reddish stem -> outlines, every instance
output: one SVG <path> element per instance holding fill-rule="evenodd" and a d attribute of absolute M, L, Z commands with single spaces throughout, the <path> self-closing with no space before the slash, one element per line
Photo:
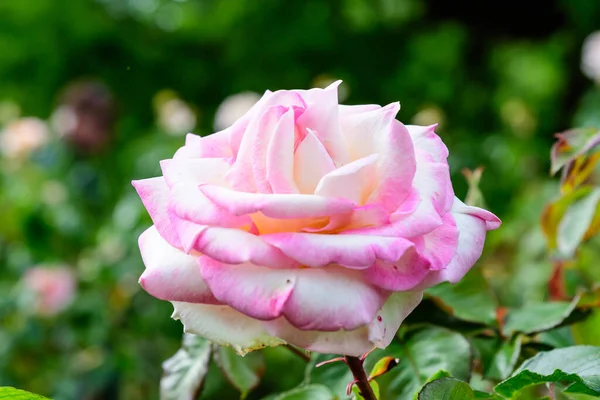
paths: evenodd
<path fill-rule="evenodd" d="M 369 383 L 368 378 L 365 371 L 363 366 L 364 360 L 358 357 L 348 356 L 344 357 L 346 363 L 349 367 L 355 379 L 355 383 L 357 386 L 362 397 L 366 400 L 377 400 L 377 399 Z"/>

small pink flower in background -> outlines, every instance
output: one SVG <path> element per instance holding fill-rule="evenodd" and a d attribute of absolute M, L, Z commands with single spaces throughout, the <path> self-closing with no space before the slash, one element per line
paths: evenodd
<path fill-rule="evenodd" d="M 589 35 L 585 40 L 582 47 L 582 54 L 581 67 L 584 74 L 589 78 L 596 81 L 600 81 L 600 30 Z"/>
<path fill-rule="evenodd" d="M 442 281 L 458 282 L 481 255 L 487 230 L 498 228 L 500 221 L 494 214 L 480 208 L 467 206 L 454 196 L 447 160 L 448 150 L 435 132 L 435 126 L 406 126 L 395 119 L 400 104 L 346 106 L 338 104 L 337 82 L 324 89 L 268 91 L 250 110 L 225 129 L 205 138 L 190 134 L 172 159 L 161 161 L 163 176 L 133 182 L 154 223 L 138 240 L 146 269 L 139 282 L 150 295 L 174 303 L 174 318 L 182 320 L 186 332 L 204 336 L 220 344 L 231 345 L 241 354 L 266 346 L 290 343 L 316 352 L 356 355 L 388 346 L 405 317 L 420 303 L 423 290 Z"/>
<path fill-rule="evenodd" d="M 67 267 L 47 267 L 42 266 L 29 269 L 25 274 L 23 279 L 28 298 L 32 299 L 34 311 L 39 315 L 50 316 L 57 314 L 67 308 L 72 302 L 75 295 L 76 283 L 73 271 Z"/>
<path fill-rule="evenodd" d="M 25 158 L 32 152 L 44 146 L 49 141 L 49 131 L 46 124 L 40 119 L 33 117 L 26 117 L 14 120 L 7 125 L 0 133 L 0 153 L 9 158 Z"/>
<path fill-rule="evenodd" d="M 215 129 L 220 130 L 226 129 L 232 125 L 249 110 L 251 109 L 260 98 L 259 94 L 252 92 L 240 92 L 242 93 L 235 94 L 228 97 L 220 104 L 215 114 L 214 123 Z"/>

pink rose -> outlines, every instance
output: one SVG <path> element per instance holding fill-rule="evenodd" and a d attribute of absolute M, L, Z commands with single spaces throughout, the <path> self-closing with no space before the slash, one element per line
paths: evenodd
<path fill-rule="evenodd" d="M 172 159 L 161 161 L 163 176 L 133 182 L 155 224 L 140 236 L 139 243 L 146 269 L 139 281 L 146 291 L 157 298 L 174 302 L 174 318 L 182 320 L 186 332 L 201 335 L 221 344 L 232 345 L 240 354 L 269 345 L 289 343 L 318 352 L 359 355 L 375 347 L 386 348 L 404 319 L 418 304 L 425 288 L 443 281 L 458 282 L 481 255 L 486 231 L 500 226 L 500 219 L 486 210 L 467 206 L 454 197 L 447 161 L 448 150 L 431 127 L 405 126 L 395 119 L 400 104 L 347 106 L 337 104 L 337 82 L 325 89 L 269 91 L 231 127 L 204 138 L 190 134 Z"/>
<path fill-rule="evenodd" d="M 28 295 L 32 295 L 33 307 L 36 313 L 43 316 L 52 316 L 66 309 L 71 303 L 75 295 L 76 283 L 74 275 L 70 268 L 66 267 L 35 267 L 26 271 L 23 278 L 26 290 Z"/>

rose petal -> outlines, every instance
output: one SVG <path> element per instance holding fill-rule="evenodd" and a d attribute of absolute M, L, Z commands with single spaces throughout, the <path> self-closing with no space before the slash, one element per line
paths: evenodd
<path fill-rule="evenodd" d="M 269 153 L 269 149 L 268 145 L 274 136 L 278 134 L 278 128 L 283 116 L 288 112 L 288 108 L 280 106 L 273 106 L 266 109 L 260 117 L 258 123 L 251 125 L 257 131 L 249 134 L 255 135 L 256 144 L 251 150 L 250 165 L 252 169 L 258 192 L 263 193 L 272 193 L 273 190 L 268 178 L 267 158 Z M 247 168 L 248 163 L 246 160 L 240 159 L 238 163 L 239 168 Z"/>
<path fill-rule="evenodd" d="M 280 250 L 264 241 L 261 237 L 242 230 L 200 225 L 183 220 L 174 222 L 182 241 L 183 250 L 188 253 L 195 251 L 209 256 L 224 263 L 235 264 L 250 262 L 274 268 L 294 268 L 298 266 L 296 262 L 285 256 Z"/>
<path fill-rule="evenodd" d="M 204 137 L 202 137 L 191 133 L 186 135 L 186 142 L 184 146 L 177 150 L 173 158 L 176 159 L 188 159 L 211 158 L 232 158 L 236 154 L 233 152 L 229 143 L 230 134 L 233 127 Z"/>
<path fill-rule="evenodd" d="M 269 217 L 278 218 L 295 218 L 327 216 L 351 212 L 355 206 L 352 202 L 342 199 L 333 199 L 320 196 L 303 194 L 272 194 L 268 195 L 262 194 L 239 192 L 211 185 L 203 185 L 199 188 L 206 196 L 218 206 L 226 209 L 235 215 L 251 214 L 259 211 Z"/>
<path fill-rule="evenodd" d="M 440 270 L 445 268 L 452 260 L 457 250 L 459 233 L 453 217 L 451 213 L 447 213 L 442 219 L 443 225 L 428 233 L 420 237 L 423 243 L 422 248 L 418 248 L 418 251 L 421 256 L 429 261 L 431 270 Z"/>
<path fill-rule="evenodd" d="M 456 197 L 451 213 L 454 217 L 459 234 L 457 250 L 452 260 L 445 269 L 430 273 L 429 275 L 419 287 L 424 288 L 446 281 L 453 283 L 459 282 L 481 256 L 485 239 L 486 233 L 490 225 L 494 229 L 500 225 L 500 221 L 494 214 L 476 207 L 467 206 Z"/>
<path fill-rule="evenodd" d="M 167 204 L 168 212 L 172 212 L 182 219 L 198 224 L 232 228 L 236 227 L 240 228 L 250 226 L 253 220 L 247 215 L 235 215 L 226 210 L 216 205 L 211 201 L 199 190 L 197 186 L 191 186 L 185 183 L 180 183 L 173 186 L 170 193 L 170 198 Z"/>
<path fill-rule="evenodd" d="M 388 129 L 380 134 L 380 140 L 378 170 L 377 185 L 366 203 L 380 203 L 390 212 L 395 210 L 411 195 L 413 179 L 415 175 L 416 167 L 414 149 L 407 130 L 401 123 L 393 119 Z"/>
<path fill-rule="evenodd" d="M 496 216 L 492 213 L 486 210 L 476 207 L 472 206 L 468 206 L 461 201 L 455 197 L 452 209 L 453 214 L 460 213 L 475 216 L 485 221 L 487 230 L 494 230 L 498 228 L 501 224 L 501 220 Z"/>
<path fill-rule="evenodd" d="M 236 311 L 227 306 L 196 304 L 181 302 L 172 302 L 174 306 L 174 311 L 172 318 L 176 320 L 181 320 L 184 326 L 184 332 L 199 335 L 221 345 L 234 347 L 238 354 L 243 355 L 254 350 L 281 345 L 287 343 L 282 339 L 269 335 L 261 322 Z"/>
<path fill-rule="evenodd" d="M 377 174 L 377 163 L 379 158 L 379 154 L 373 154 L 364 158 L 352 162 L 332 171 L 323 177 L 315 190 L 315 194 L 326 197 L 337 198 L 343 198 L 351 201 L 356 204 L 364 204 L 373 191 L 376 184 Z"/>
<path fill-rule="evenodd" d="M 167 206 L 170 194 L 169 189 L 163 177 L 156 177 L 147 179 L 132 181 L 132 184 L 138 193 L 155 226 L 162 237 L 170 244 L 175 247 L 181 248 L 182 244 L 176 229 L 172 224 L 167 212 Z"/>
<path fill-rule="evenodd" d="M 325 148 L 311 129 L 307 129 L 307 133 L 304 139 L 298 146 L 294 155 L 294 179 L 300 193 L 309 194 L 313 193 L 322 177 L 335 169 L 335 165 Z"/>
<path fill-rule="evenodd" d="M 291 193 L 299 193 L 294 181 L 294 154 L 295 132 L 295 123 L 294 108 L 289 108 L 281 117 L 274 129 L 274 132 L 270 140 L 266 157 L 266 175 L 272 189 L 273 193 L 280 193 L 284 194 Z"/>
<path fill-rule="evenodd" d="M 301 330 L 295 327 L 282 317 L 272 321 L 264 322 L 265 329 L 272 335 L 279 337 L 289 343 L 310 351 L 322 353 L 327 353 L 340 354 L 354 356 L 359 356 L 373 349 L 374 345 L 369 339 L 369 331 L 367 327 L 363 326 L 353 330 L 339 330 L 331 332 L 327 332 L 311 330 Z"/>
<path fill-rule="evenodd" d="M 408 249 L 414 246 L 412 242 L 403 238 L 374 236 L 319 234 L 296 232 L 270 234 L 261 236 L 264 241 L 279 249 L 289 257 L 306 266 L 315 267 L 322 267 L 334 263 L 353 268 L 366 268 L 370 266 L 377 260 L 393 262 L 400 260 Z"/>
<path fill-rule="evenodd" d="M 369 325 L 369 341 L 376 347 L 384 349 L 390 344 L 404 319 L 418 306 L 422 299 L 423 293 L 416 291 L 403 292 L 393 293 L 388 299 L 382 308 Z"/>
<path fill-rule="evenodd" d="M 202 278 L 197 261 L 197 257 L 188 255 L 168 244 L 160 235 L 153 225 L 139 236 L 140 251 L 146 268 L 139 281 L 141 285 L 148 293 L 157 298 L 170 301 L 182 301 L 196 303 L 219 304 Z"/>
<path fill-rule="evenodd" d="M 405 253 L 402 258 L 395 262 L 386 262 L 378 260 L 369 268 L 363 271 L 365 280 L 370 283 L 382 289 L 396 292 L 410 290 L 417 287 L 429 274 L 429 261 L 420 256 L 415 249 L 411 247 Z"/>
<path fill-rule="evenodd" d="M 207 183 L 219 185 L 226 185 L 225 176 L 230 167 L 230 163 L 227 159 L 221 158 L 185 159 L 181 158 L 162 160 L 160 163 L 164 178 L 169 187 L 179 183 L 185 183 L 190 184 L 196 187 L 200 184 Z"/>
<path fill-rule="evenodd" d="M 420 149 L 432 156 L 435 162 L 446 162 L 447 158 L 449 154 L 446 146 L 441 139 L 435 132 L 436 124 L 429 126 L 406 125 L 413 142 L 415 149 Z"/>
<path fill-rule="evenodd" d="M 332 332 L 308 331 L 297 329 L 284 318 L 280 318 L 263 323 L 270 334 L 281 338 L 292 344 L 308 350 L 323 353 L 330 353 L 354 356 L 359 356 L 369 351 L 374 347 L 385 348 L 390 344 L 404 319 L 420 303 L 422 296 L 422 292 L 404 292 L 392 294 L 370 323 L 353 330 L 340 330 Z"/>
<path fill-rule="evenodd" d="M 306 330 L 335 331 L 341 329 L 351 330 L 370 322 L 387 297 L 386 293 L 369 285 L 362 280 L 360 273 L 340 267 L 329 267 L 325 269 L 272 269 L 250 264 L 234 265 L 219 263 L 204 256 L 200 261 L 202 275 L 217 299 L 240 311 L 256 318 L 271 319 L 279 315 L 285 316 L 295 327 Z"/>
<path fill-rule="evenodd" d="M 296 283 L 296 276 L 286 270 L 271 271 L 267 269 L 249 264 L 234 266 L 222 263 L 209 257 L 203 256 L 198 259 L 202 275 L 211 286 L 215 288 L 218 298 L 242 313 L 251 317 L 262 320 L 271 320 L 282 315 L 285 305 L 293 291 Z"/>
<path fill-rule="evenodd" d="M 297 120 L 297 125 L 300 127 L 313 130 L 330 155 L 336 166 L 341 166 L 351 161 L 349 155 L 346 142 L 341 130 L 338 113 L 339 106 L 338 102 L 337 89 L 341 81 L 336 81 L 323 90 L 317 88 L 306 91 L 299 91 L 307 103 L 304 113 Z"/>

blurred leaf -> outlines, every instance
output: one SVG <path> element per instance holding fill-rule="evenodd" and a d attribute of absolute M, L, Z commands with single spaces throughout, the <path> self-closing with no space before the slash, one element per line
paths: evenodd
<path fill-rule="evenodd" d="M 303 386 L 278 395 L 272 398 L 274 400 L 334 400 L 337 398 L 326 386 L 318 384 L 310 384 L 312 385 Z"/>
<path fill-rule="evenodd" d="M 261 377 L 265 370 L 265 365 L 262 353 L 256 351 L 247 354 L 243 357 L 237 354 L 233 348 L 215 345 L 214 356 L 215 361 L 229 382 L 241 392 L 241 397 L 245 398 L 250 391 L 258 386 Z"/>
<path fill-rule="evenodd" d="M 472 171 L 466 168 L 462 170 L 462 173 L 465 177 L 467 181 L 468 185 L 468 190 L 467 194 L 465 198 L 465 202 L 467 205 L 480 207 L 482 208 L 486 208 L 485 200 L 483 194 L 480 189 L 479 186 L 484 168 L 480 166 Z"/>
<path fill-rule="evenodd" d="M 378 383 L 374 380 L 370 380 L 368 385 L 370 385 L 374 395 L 375 395 L 376 399 L 380 399 L 380 391 Z M 354 395 L 356 400 L 364 400 L 364 397 L 360 394 L 360 390 L 356 384 L 355 383 L 352 387 L 352 392 Z"/>
<path fill-rule="evenodd" d="M 446 377 L 429 382 L 422 388 L 418 395 L 418 400 L 473 400 L 476 398 L 474 393 L 470 386 L 466 382 L 450 377 Z"/>
<path fill-rule="evenodd" d="M 561 176 L 561 193 L 566 194 L 571 192 L 576 189 L 585 182 L 592 174 L 595 170 L 600 160 L 600 153 L 594 153 L 589 156 L 583 155 L 577 158 L 566 167 Z"/>
<path fill-rule="evenodd" d="M 48 399 L 46 397 L 32 393 L 22 390 L 11 387 L 0 387 L 0 400 L 41 400 Z"/>
<path fill-rule="evenodd" d="M 505 336 L 510 336 L 517 332 L 528 334 L 545 331 L 557 327 L 571 315 L 576 308 L 579 301 L 579 297 L 577 297 L 570 302 L 552 302 L 530 303 L 521 308 L 509 310 L 502 328 L 502 331 Z"/>
<path fill-rule="evenodd" d="M 507 378 L 511 374 L 515 367 L 519 357 L 523 336 L 521 335 L 515 335 L 514 337 L 502 343 L 500 347 L 496 353 L 485 377 L 496 380 L 502 380 Z"/>
<path fill-rule="evenodd" d="M 428 327 L 401 339 L 401 346 L 391 351 L 392 355 L 399 358 L 399 365 L 383 377 L 389 377 L 390 381 L 385 389 L 385 393 L 394 394 L 395 398 L 408 399 L 412 398 L 427 381 L 441 370 L 447 371 L 450 375 L 459 379 L 468 380 L 471 373 L 471 362 L 472 356 L 469 342 L 461 335 L 446 329 L 437 327 Z M 384 390 L 382 386 L 382 398 L 392 397 L 384 394 Z"/>
<path fill-rule="evenodd" d="M 596 308 L 591 311 L 591 315 L 585 320 L 571 326 L 572 335 L 575 343 L 579 345 L 589 345 L 600 346 L 600 308 Z"/>
<path fill-rule="evenodd" d="M 433 297 L 436 302 L 443 308 L 456 317 L 467 321 L 483 323 L 489 325 L 496 325 L 496 312 L 497 304 L 490 287 L 483 276 L 480 268 L 474 268 L 457 284 L 444 283 L 428 289 L 426 293 Z"/>
<path fill-rule="evenodd" d="M 557 234 L 557 246 L 560 253 L 565 257 L 573 257 L 575 251 L 584 238 L 594 219 L 600 200 L 600 189 L 593 189 L 589 194 L 570 205 L 563 216 L 558 225 Z"/>
<path fill-rule="evenodd" d="M 600 347 L 590 346 L 574 346 L 540 353 L 524 362 L 512 376 L 495 387 L 495 391 L 504 396 L 511 397 L 523 388 L 533 385 L 550 382 L 563 382 L 569 385 L 565 392 L 572 393 L 580 393 L 592 395 L 600 395 Z"/>
<path fill-rule="evenodd" d="M 205 339 L 196 335 L 185 334 L 183 338 L 183 343 L 182 348 L 177 351 L 174 356 L 164 362 L 163 367 L 164 374 L 161 380 L 160 384 L 161 400 L 195 400 L 201 391 L 208 369 L 211 353 L 211 343 Z"/>
<path fill-rule="evenodd" d="M 393 357 L 387 356 L 377 361 L 377 362 L 370 372 L 369 377 L 370 380 L 377 377 L 382 375 L 390 371 L 390 370 L 398 365 L 399 360 Z"/>
<path fill-rule="evenodd" d="M 600 131 L 594 128 L 577 128 L 555 135 L 558 139 L 553 146 L 551 150 L 551 173 L 554 174 L 568 163 L 572 161 L 579 156 L 585 154 L 597 145 L 600 141 Z"/>
<path fill-rule="evenodd" d="M 579 199 L 590 193 L 591 188 L 587 187 L 582 187 L 561 197 L 545 206 L 541 218 L 541 224 L 542 230 L 548 241 L 548 248 L 552 250 L 557 248 L 558 227 L 569 206 Z"/>

